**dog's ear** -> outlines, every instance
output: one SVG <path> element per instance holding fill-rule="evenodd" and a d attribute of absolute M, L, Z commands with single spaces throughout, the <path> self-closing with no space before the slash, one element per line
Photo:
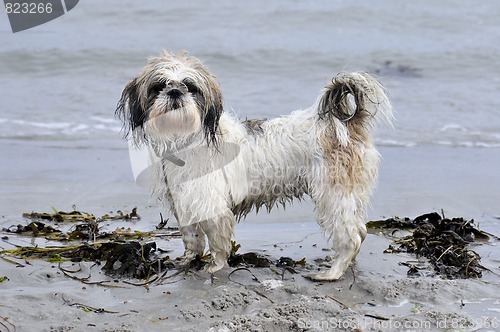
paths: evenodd
<path fill-rule="evenodd" d="M 144 134 L 143 127 L 146 117 L 146 112 L 140 100 L 140 96 L 137 78 L 127 84 L 123 91 L 120 99 L 118 102 L 115 114 L 123 123 L 123 130 L 125 138 L 132 136 L 135 142 L 145 139 Z"/>
<path fill-rule="evenodd" d="M 223 102 L 222 93 L 217 82 L 209 82 L 209 95 L 205 99 L 206 102 L 203 122 L 205 135 L 206 140 L 208 145 L 212 144 L 217 148 L 218 142 L 218 130 L 219 120 L 222 114 L 223 110 Z"/>

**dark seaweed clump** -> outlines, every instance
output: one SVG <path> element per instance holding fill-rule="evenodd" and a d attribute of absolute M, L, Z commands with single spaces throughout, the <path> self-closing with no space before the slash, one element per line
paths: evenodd
<path fill-rule="evenodd" d="M 488 240 L 489 236 L 475 227 L 474 220 L 466 220 L 462 218 L 456 218 L 448 219 L 434 212 L 422 215 L 412 220 L 408 218 L 393 218 L 381 221 L 368 222 L 367 227 L 386 228 L 413 229 L 413 233 L 396 241 L 384 252 L 403 252 L 414 253 L 418 257 L 426 257 L 438 274 L 446 278 L 481 278 L 484 268 L 480 263 L 480 255 L 469 249 L 469 245 L 479 239 Z M 407 275 L 419 275 L 419 269 L 411 264 Z"/>
<path fill-rule="evenodd" d="M 68 261 L 76 262 L 85 261 L 94 261 L 98 266 L 102 260 L 106 262 L 102 268 L 106 274 L 113 277 L 124 278 L 149 279 L 153 276 L 165 271 L 173 266 L 168 256 L 156 254 L 157 246 L 155 242 L 144 243 L 144 239 L 154 238 L 156 234 L 152 232 L 141 232 L 128 229 L 119 229 L 106 232 L 102 231 L 100 224 L 116 220 L 127 221 L 137 221 L 141 219 L 135 207 L 129 214 L 118 210 L 116 214 L 106 214 L 100 217 L 96 217 L 91 213 L 79 211 L 73 205 L 73 211 L 68 212 L 55 210 L 51 213 L 40 213 L 36 212 L 24 213 L 23 217 L 32 221 L 26 226 L 21 224 L 1 229 L 2 232 L 24 236 L 43 237 L 48 240 L 65 242 L 65 245 L 44 248 L 39 246 L 29 247 L 16 246 L 14 249 L 0 250 L 0 258 L 16 264 L 6 256 L 27 260 L 32 258 L 39 259 L 45 259 L 51 262 L 61 262 Z M 69 232 L 64 232 L 48 223 L 64 224 L 74 223 Z M 178 230 L 174 232 L 163 232 L 161 236 L 170 237 L 179 237 Z M 164 228 L 167 222 L 162 220 L 163 225 L 156 228 Z M 9 236 L 2 236 L 2 240 L 7 241 Z M 128 239 L 136 239 L 142 241 L 125 241 Z M 65 274 L 72 272 L 62 269 Z M 81 242 L 87 240 L 92 242 Z"/>
<path fill-rule="evenodd" d="M 138 242 L 132 241 L 127 243 L 119 244 L 105 254 L 106 263 L 102 268 L 108 275 L 120 277 L 127 277 L 141 279 L 147 279 L 151 276 L 157 274 L 161 271 L 173 266 L 164 260 L 158 259 L 154 254 L 157 249 L 155 241 L 153 242 L 142 244 Z"/>

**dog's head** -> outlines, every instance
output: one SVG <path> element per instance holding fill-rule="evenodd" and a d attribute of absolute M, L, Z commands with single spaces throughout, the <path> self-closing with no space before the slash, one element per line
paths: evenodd
<path fill-rule="evenodd" d="M 208 144 L 217 145 L 217 131 L 219 119 L 223 110 L 221 89 L 215 78 L 198 59 L 188 56 L 183 52 L 176 55 L 166 52 L 159 56 L 151 58 L 140 74 L 125 86 L 117 106 L 116 114 L 123 122 L 126 137 L 131 135 L 135 143 L 143 143 L 152 140 L 168 141 L 172 142 L 186 140 L 202 132 Z"/>

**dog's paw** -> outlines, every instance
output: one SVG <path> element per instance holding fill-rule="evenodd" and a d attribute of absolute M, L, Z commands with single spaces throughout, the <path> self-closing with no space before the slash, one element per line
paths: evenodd
<path fill-rule="evenodd" d="M 205 266 L 204 270 L 208 273 L 212 274 L 222 269 L 225 265 L 226 264 L 218 264 L 215 262 L 213 262 Z"/>
<path fill-rule="evenodd" d="M 327 271 L 321 271 L 318 273 L 310 274 L 303 276 L 306 278 L 313 281 L 336 281 L 340 279 L 342 277 L 343 273 L 341 272 L 337 272 L 329 270 L 325 270 Z"/>
<path fill-rule="evenodd" d="M 199 256 L 195 253 L 186 251 L 182 256 L 176 258 L 176 260 L 175 264 L 177 268 L 189 268 L 192 264 Z"/>

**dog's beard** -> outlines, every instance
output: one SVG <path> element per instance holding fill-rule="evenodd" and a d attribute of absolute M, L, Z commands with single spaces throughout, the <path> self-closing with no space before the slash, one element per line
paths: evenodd
<path fill-rule="evenodd" d="M 193 98 L 183 98 L 180 100 L 159 96 L 153 104 L 148 115 L 148 119 L 145 124 L 145 130 L 150 137 L 165 141 L 183 140 L 192 135 L 198 133 L 201 129 L 201 121 L 200 112 Z"/>

